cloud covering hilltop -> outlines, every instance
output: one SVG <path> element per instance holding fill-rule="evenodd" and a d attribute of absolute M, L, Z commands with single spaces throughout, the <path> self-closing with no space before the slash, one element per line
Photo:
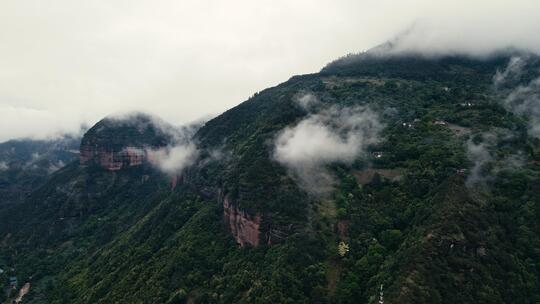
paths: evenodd
<path fill-rule="evenodd" d="M 448 1 L 416 0 L 393 1 L 389 0 L 285 1 L 176 1 L 168 0 L 159 2 L 144 0 L 130 1 L 128 5 L 114 1 L 94 1 L 86 3 L 64 0 L 46 4 L 41 1 L 3 1 L 0 6 L 0 142 L 17 137 L 44 138 L 58 133 L 77 132 L 82 122 L 91 125 L 112 112 L 138 110 L 156 114 L 176 124 L 188 122 L 204 116 L 217 114 L 241 102 L 259 90 L 276 84 L 295 74 L 316 72 L 325 64 L 347 53 L 356 53 L 393 40 L 395 52 L 416 51 L 431 54 L 456 53 L 482 55 L 501 48 L 513 47 L 540 52 L 539 23 L 540 2 L 533 0 L 508 1 L 504 0 Z"/>

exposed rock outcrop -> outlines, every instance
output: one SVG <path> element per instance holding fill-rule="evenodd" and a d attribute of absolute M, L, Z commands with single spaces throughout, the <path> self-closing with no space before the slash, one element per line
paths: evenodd
<path fill-rule="evenodd" d="M 229 197 L 225 196 L 223 200 L 224 218 L 232 235 L 239 245 L 243 246 L 247 245 L 258 246 L 260 242 L 260 238 L 261 230 L 260 232 L 262 216 L 259 214 L 251 215 L 244 211 L 239 209 L 237 206 L 233 205 Z"/>
<path fill-rule="evenodd" d="M 81 164 L 86 164 L 92 161 L 96 161 L 100 166 L 111 171 L 119 170 L 123 168 L 140 165 L 147 161 L 147 152 L 141 148 L 131 147 L 127 147 L 120 151 L 115 151 L 111 149 L 107 149 L 106 147 L 96 147 L 94 150 L 90 147 L 81 147 L 80 160 Z"/>
<path fill-rule="evenodd" d="M 161 148 L 166 146 L 171 140 L 171 135 L 166 129 L 172 130 L 172 127 L 168 126 L 163 122 L 144 114 L 136 114 L 121 118 L 105 118 L 92 127 L 84 136 L 81 142 L 80 151 L 80 163 L 84 165 L 94 163 L 108 170 L 113 171 L 128 167 L 137 166 L 148 162 L 149 160 L 147 151 Z"/>

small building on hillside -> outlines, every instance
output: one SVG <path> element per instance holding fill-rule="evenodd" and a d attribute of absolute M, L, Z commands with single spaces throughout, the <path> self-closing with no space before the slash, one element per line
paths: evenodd
<path fill-rule="evenodd" d="M 407 128 L 413 128 L 421 122 L 422 121 L 418 118 L 416 118 L 412 121 L 409 121 L 401 122 L 401 126 Z"/>
<path fill-rule="evenodd" d="M 463 168 L 459 168 L 461 169 L 456 169 L 456 173 L 462 175 L 466 174 L 467 173 L 467 169 Z"/>
<path fill-rule="evenodd" d="M 383 156 L 383 152 L 377 151 L 376 152 L 372 152 L 372 156 L 375 158 L 377 158 L 377 159 L 382 157 Z"/>
<path fill-rule="evenodd" d="M 470 107 L 474 106 L 474 103 L 473 103 L 469 101 L 468 102 L 460 103 L 459 105 L 462 107 Z"/>

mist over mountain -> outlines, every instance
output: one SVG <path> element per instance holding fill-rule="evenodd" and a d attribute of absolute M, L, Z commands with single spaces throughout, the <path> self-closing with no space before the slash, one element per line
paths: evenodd
<path fill-rule="evenodd" d="M 446 303 L 540 303 L 540 39 L 540 2 L 532 0 L 498 1 L 359 0 L 314 1 L 199 1 L 55 1 L 51 3 L 33 0 L 0 2 L 0 304 L 91 303 L 319 303 L 323 304 Z"/>
<path fill-rule="evenodd" d="M 26 195 L 46 182 L 47 178 L 62 167 L 78 158 L 80 138 L 69 135 L 66 135 L 55 139 L 45 140 L 34 140 L 28 139 L 8 141 L 0 144 L 0 205 L 5 208 L 4 204 L 15 203 L 23 200 Z"/>
<path fill-rule="evenodd" d="M 328 64 L 318 73 L 295 76 L 276 86 L 263 90 L 237 106 L 201 124 L 177 127 L 149 114 L 133 113 L 106 117 L 87 130 L 79 143 L 79 157 L 66 159 L 62 167 L 43 176 L 42 181 L 27 187 L 26 194 L 14 200 L 5 196 L 0 209 L 0 278 L 6 287 L 6 302 L 22 294 L 23 303 L 376 303 L 536 303 L 540 298 L 539 232 L 540 144 L 536 131 L 537 80 L 540 75 L 540 57 L 530 52 L 506 50 L 487 56 L 427 56 L 417 53 L 394 54 L 390 44 L 369 51 L 343 57 Z M 30 147 L 19 163 L 31 162 L 33 153 L 44 154 L 52 165 L 60 159 L 56 151 L 71 151 L 72 146 L 48 141 L 45 150 Z M 2 157 L 9 169 L 14 161 Z"/>
<path fill-rule="evenodd" d="M 59 0 L 46 5 L 39 0 L 7 1 L 0 4 L 1 17 L 0 82 L 0 142 L 21 137 L 40 139 L 64 133 L 77 133 L 80 124 L 92 125 L 111 113 L 138 111 L 155 114 L 178 126 L 204 117 L 215 116 L 264 88 L 274 86 L 292 75 L 316 72 L 326 63 L 348 53 L 356 53 L 388 41 L 395 43 L 394 51 L 444 55 L 455 54 L 484 56 L 497 50 L 512 47 L 536 53 L 540 51 L 537 35 L 540 29 L 537 21 L 540 4 L 535 0 L 517 0 L 510 3 L 504 0 L 447 1 L 413 0 L 394 1 L 390 0 L 339 0 L 314 4 L 309 0 L 291 1 L 282 0 L 257 2 L 238 0 L 231 3 L 187 0 L 181 2 L 166 0 L 159 3 L 147 0 L 134 0 L 128 4 L 112 2 L 94 2 L 83 5 L 67 0 Z"/>

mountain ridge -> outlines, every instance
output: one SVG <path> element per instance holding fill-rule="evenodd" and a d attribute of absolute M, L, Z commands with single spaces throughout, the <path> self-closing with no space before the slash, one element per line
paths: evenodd
<path fill-rule="evenodd" d="M 14 266 L 16 277 L 33 285 L 25 300 L 29 303 L 130 303 L 137 302 L 192 303 L 376 303 L 382 284 L 386 301 L 405 303 L 510 303 L 533 303 L 539 299 L 538 236 L 538 194 L 540 142 L 527 134 L 526 118 L 504 105 L 505 91 L 497 91 L 493 84 L 495 75 L 508 67 L 510 56 L 480 61 L 468 58 L 406 58 L 365 58 L 349 65 L 326 68 L 319 73 L 297 76 L 264 91 L 201 126 L 188 141 L 196 145 L 199 157 L 184 168 L 174 189 L 170 185 L 171 174 L 148 162 L 134 162 L 111 171 L 108 166 L 74 162 L 54 174 L 49 181 L 14 209 L 0 211 L 0 220 L 14 225 L 0 225 L 0 265 Z M 318 160 L 312 152 L 307 177 L 324 180 L 332 189 L 320 197 L 309 192 L 305 173 L 278 160 L 274 143 L 287 130 L 292 135 L 284 138 L 291 149 L 321 148 L 306 141 L 293 142 L 306 133 L 309 139 L 325 133 L 329 143 L 338 144 L 355 156 L 354 162 L 340 161 L 340 151 L 322 150 L 336 155 L 333 161 Z M 137 132 L 124 137 L 122 129 L 110 129 L 123 143 L 112 150 L 119 152 L 126 148 L 159 148 L 179 144 L 173 139 L 150 133 L 147 141 Z M 370 108 L 385 127 L 376 135 L 381 141 L 362 143 L 368 131 L 362 123 L 365 112 L 335 110 Z M 538 58 L 528 59 L 530 65 L 523 73 L 522 85 L 537 76 Z M 499 165 L 523 156 L 528 160 L 511 168 Z M 374 172 L 369 179 L 361 174 L 367 170 Z"/>

